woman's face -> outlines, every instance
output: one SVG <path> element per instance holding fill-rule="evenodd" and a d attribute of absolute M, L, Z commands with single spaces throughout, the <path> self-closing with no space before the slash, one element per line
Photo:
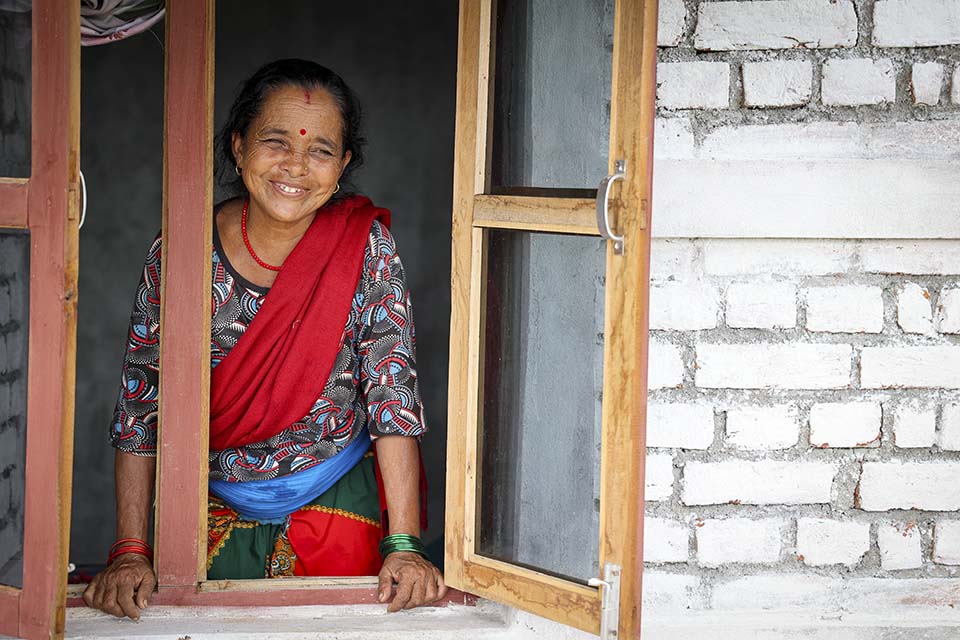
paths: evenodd
<path fill-rule="evenodd" d="M 245 137 L 233 134 L 233 151 L 251 200 L 251 209 L 264 214 L 276 221 L 295 224 L 308 218 L 334 194 L 340 176 L 350 160 L 352 154 L 343 151 L 342 118 L 334 98 L 324 89 L 307 90 L 289 85 L 274 90 L 268 94 L 257 117 L 252 122 Z"/>

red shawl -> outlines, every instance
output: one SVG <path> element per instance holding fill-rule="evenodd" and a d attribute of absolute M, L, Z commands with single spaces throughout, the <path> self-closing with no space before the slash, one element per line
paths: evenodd
<path fill-rule="evenodd" d="M 389 227 L 390 211 L 374 206 L 368 198 L 355 195 L 326 207 L 319 212 L 303 237 L 285 261 L 261 307 L 243 336 L 211 374 L 210 449 L 220 450 L 266 440 L 306 416 L 326 385 L 342 341 L 344 328 L 360 276 L 370 227 L 375 219 Z"/>

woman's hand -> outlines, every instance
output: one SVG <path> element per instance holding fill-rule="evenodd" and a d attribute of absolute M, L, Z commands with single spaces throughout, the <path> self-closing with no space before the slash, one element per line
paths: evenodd
<path fill-rule="evenodd" d="M 389 601 L 393 582 L 397 583 L 396 593 L 388 608 L 388 612 L 394 612 L 404 609 L 409 609 L 437 601 L 446 594 L 447 589 L 440 571 L 430 562 L 416 553 L 399 551 L 386 555 L 379 576 L 378 599 L 381 603 Z"/>
<path fill-rule="evenodd" d="M 82 595 L 87 606 L 98 609 L 118 617 L 127 617 L 138 621 L 141 609 L 145 608 L 156 584 L 156 578 L 151 562 L 144 556 L 137 554 L 124 554 L 117 557 L 105 570 L 94 577 Z"/>

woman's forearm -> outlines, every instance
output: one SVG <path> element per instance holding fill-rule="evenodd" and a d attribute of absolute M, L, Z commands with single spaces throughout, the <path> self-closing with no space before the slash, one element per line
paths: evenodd
<path fill-rule="evenodd" d="M 138 538 L 145 541 L 149 539 L 150 517 L 152 513 L 156 466 L 156 457 L 138 456 L 118 450 L 115 454 L 115 472 L 117 523 L 116 530 L 117 538 Z"/>
<path fill-rule="evenodd" d="M 379 437 L 376 441 L 377 455 L 389 516 L 389 534 L 408 534 L 420 536 L 419 474 L 420 470 L 419 451 L 419 444 L 416 438 L 395 435 Z"/>

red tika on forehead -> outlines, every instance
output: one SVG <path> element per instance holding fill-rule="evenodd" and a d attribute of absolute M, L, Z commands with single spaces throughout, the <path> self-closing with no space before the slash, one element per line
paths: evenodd
<path fill-rule="evenodd" d="M 305 90 L 304 92 L 304 96 L 306 104 L 311 104 L 311 100 L 309 91 Z"/>
<path fill-rule="evenodd" d="M 300 131 L 300 135 L 303 136 L 305 136 L 307 132 L 306 129 L 301 129 Z"/>

